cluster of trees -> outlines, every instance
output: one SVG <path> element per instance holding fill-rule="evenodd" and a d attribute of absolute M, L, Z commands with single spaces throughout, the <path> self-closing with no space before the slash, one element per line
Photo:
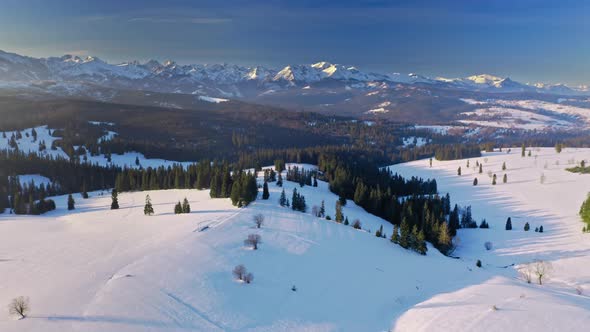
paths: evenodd
<path fill-rule="evenodd" d="M 165 167 L 138 169 L 123 169 L 117 174 L 115 182 L 115 189 L 119 192 L 141 190 L 186 189 L 211 189 L 210 194 L 211 198 L 231 198 L 234 205 L 244 206 L 255 200 L 258 192 L 255 174 L 239 170 L 232 173 L 230 165 L 226 162 L 211 162 L 207 160 L 185 167 L 178 165 Z"/>
<path fill-rule="evenodd" d="M 291 204 L 292 209 L 296 211 L 305 212 L 307 211 L 307 207 L 305 199 L 305 197 L 298 192 L 296 188 L 293 189 Z"/>
<path fill-rule="evenodd" d="M 434 155 L 437 160 L 453 160 L 466 158 L 477 157 L 481 157 L 481 148 L 479 145 L 469 144 L 471 145 L 459 144 L 453 144 L 451 145 L 446 145 L 438 146 L 434 152 Z"/>
<path fill-rule="evenodd" d="M 177 214 L 186 214 L 190 213 L 191 210 L 190 205 L 187 198 L 185 197 L 182 203 L 179 200 L 177 203 L 174 208 L 174 213 Z M 145 213 L 145 209 L 144 207 L 144 211 Z M 147 206 L 147 201 L 146 204 Z"/>
<path fill-rule="evenodd" d="M 0 213 L 6 208 L 11 208 L 15 211 L 23 211 L 20 205 L 42 200 L 46 197 L 78 192 L 85 193 L 89 190 L 97 190 L 109 188 L 114 186 L 117 174 L 123 170 L 116 167 L 104 167 L 71 161 L 61 158 L 55 158 L 48 156 L 40 156 L 36 154 L 27 154 L 17 151 L 4 150 L 0 152 L 0 201 Z M 50 179 L 53 182 L 46 184 L 37 184 L 33 183 L 22 185 L 16 174 L 40 174 Z M 19 207 L 14 204 L 18 203 Z"/>
<path fill-rule="evenodd" d="M 403 219 L 400 225 L 395 225 L 391 237 L 391 242 L 398 244 L 404 248 L 413 250 L 425 256 L 427 250 L 425 233 L 423 229 L 419 230 L 417 225 L 410 226 L 409 222 L 405 219 Z M 443 239 L 441 238 L 439 242 L 450 242 L 451 240 L 450 236 L 447 231 L 444 231 L 439 233 L 441 237 L 446 237 Z M 445 228 L 447 226 L 442 226 Z"/>
<path fill-rule="evenodd" d="M 322 155 L 319 166 L 325 177 L 330 183 L 330 189 L 344 199 L 339 200 L 340 208 L 347 199 L 353 199 L 356 204 L 362 207 L 368 212 L 388 220 L 397 228 L 392 237 L 403 237 L 402 242 L 396 242 L 405 247 L 423 253 L 424 241 L 429 241 L 443 253 L 450 253 L 453 247 L 452 237 L 456 235 L 456 230 L 462 226 L 471 227 L 475 224 L 472 219 L 470 208 L 466 209 L 461 218 L 457 206 L 451 211 L 450 198 L 448 194 L 442 197 L 437 194 L 437 185 L 435 180 L 425 180 L 413 177 L 406 179 L 386 169 L 379 168 L 377 164 L 357 156 L 341 155 Z M 336 214 L 336 219 L 344 219 L 339 214 L 337 205 Z M 405 222 L 403 231 L 400 227 Z"/>
<path fill-rule="evenodd" d="M 288 169 L 286 176 L 287 181 L 295 182 L 299 183 L 302 188 L 305 185 L 317 187 L 318 183 L 317 182 L 317 172 L 310 170 L 306 170 L 297 166 L 293 166 Z"/>

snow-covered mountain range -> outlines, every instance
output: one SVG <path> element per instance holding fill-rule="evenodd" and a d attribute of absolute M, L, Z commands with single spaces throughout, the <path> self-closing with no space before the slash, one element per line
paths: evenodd
<path fill-rule="evenodd" d="M 366 88 L 367 84 L 376 82 L 399 83 L 472 91 L 493 92 L 534 92 L 567 95 L 584 94 L 588 91 L 583 87 L 578 88 L 570 87 L 560 84 L 526 84 L 503 78 L 485 74 L 453 79 L 439 77 L 431 78 L 415 74 L 404 75 L 397 73 L 385 74 L 362 71 L 354 67 L 324 62 L 301 65 L 289 65 L 281 69 L 260 66 L 248 67 L 229 64 L 200 64 L 182 65 L 172 61 L 159 62 L 155 60 L 145 62 L 133 61 L 116 64 L 110 64 L 96 57 L 82 57 L 67 55 L 61 57 L 35 58 L 0 51 L 0 82 L 22 83 L 44 81 L 91 83 L 110 87 L 183 93 L 199 93 L 202 89 L 214 87 L 220 90 L 220 95 L 240 97 L 244 85 L 265 88 L 277 88 L 303 87 L 307 85 L 324 81 L 344 83 L 353 88 Z"/>

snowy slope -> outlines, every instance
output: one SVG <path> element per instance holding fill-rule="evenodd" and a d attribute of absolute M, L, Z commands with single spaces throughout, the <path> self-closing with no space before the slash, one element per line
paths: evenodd
<path fill-rule="evenodd" d="M 369 233 L 280 207 L 277 202 L 281 189 L 271 184 L 271 200 L 258 200 L 246 209 L 233 208 L 228 199 L 209 199 L 208 191 L 180 190 L 150 192 L 156 213 L 152 218 L 143 216 L 142 210 L 145 193 L 124 193 L 120 195 L 121 210 L 109 211 L 110 196 L 92 192 L 90 200 L 83 200 L 76 194 L 77 209 L 69 214 L 65 209 L 65 197 L 57 198 L 58 210 L 39 217 L 0 215 L 0 274 L 1 278 L 0 303 L 6 303 L 16 295 L 30 296 L 33 310 L 29 318 L 18 322 L 0 315 L 0 331 L 180 331 L 379 331 L 388 329 L 399 315 L 412 306 L 442 291 L 453 291 L 465 285 L 460 276 L 470 272 L 473 283 L 486 278 L 482 271 L 471 272 L 461 262 L 444 257 L 431 247 L 427 257 L 403 249 Z M 320 181 L 319 188 L 308 187 L 300 188 L 296 183 L 284 182 L 288 194 L 295 186 L 301 191 L 310 205 L 326 200 L 327 214 L 334 216 L 334 204 L 338 197 L 328 191 L 327 184 Z M 392 227 L 380 219 L 368 214 L 349 202 L 343 212 L 351 219 L 360 218 L 364 228 L 374 230 L 381 224 L 390 235 Z M 238 264 L 244 264 L 255 276 L 253 284 L 245 285 L 232 280 L 231 271 Z M 193 212 L 188 215 L 172 215 L 173 204 L 185 196 L 189 198 Z M 263 242 L 258 252 L 245 248 L 242 242 L 249 233 L 260 233 Z M 252 216 L 261 212 L 267 217 L 262 229 L 253 229 Z M 444 272 L 444 280 L 439 280 L 441 275 L 424 274 L 424 266 Z"/>
<path fill-rule="evenodd" d="M 491 229 L 459 230 L 458 259 L 446 258 L 430 246 L 427 257 L 408 251 L 371 234 L 382 224 L 390 236 L 391 225 L 348 202 L 343 212 L 351 219 L 360 218 L 364 231 L 280 207 L 277 202 L 281 189 L 270 183 L 271 200 L 258 200 L 247 208 L 237 209 L 226 199 L 209 199 L 208 191 L 184 190 L 126 193 L 120 195 L 121 210 L 109 211 L 110 195 L 91 192 L 89 201 L 75 194 L 77 210 L 66 212 L 65 196 L 57 198 L 58 210 L 43 216 L 0 216 L 0 304 L 22 294 L 31 298 L 32 316 L 19 322 L 0 315 L 0 331 L 388 331 L 513 331 L 517 326 L 519 331 L 584 331 L 590 320 L 589 234 L 581 234 L 582 224 L 576 214 L 590 184 L 590 177 L 563 171 L 571 163 L 590 158 L 590 149 L 566 149 L 560 154 L 549 148 L 532 151 L 537 157 L 520 157 L 519 151 L 487 154 L 478 160 L 484 164 L 483 176 L 465 167 L 466 161 L 435 162 L 429 169 L 427 159 L 391 167 L 402 174 L 436 178 L 442 192 L 449 191 L 454 202 L 472 205 L 475 218 L 486 218 Z M 521 264 L 537 258 L 552 261 L 554 270 L 543 287 L 519 280 L 512 264 Z M 325 199 L 327 214 L 333 216 L 336 197 L 321 180 L 317 188 L 284 182 L 289 198 L 293 187 L 301 191 L 310 207 Z M 232 280 L 231 269 L 242 263 L 255 275 L 250 286 Z M 492 186 L 486 172 L 490 170 L 501 176 L 501 162 L 507 162 L 508 183 Z M 173 215 L 173 204 L 188 196 L 193 212 L 187 215 Z M 262 244 L 257 252 L 244 247 L 243 240 L 252 232 L 262 235 Z M 156 213 L 153 217 L 143 217 L 143 202 L 146 193 L 151 195 Z M 266 218 L 262 229 L 254 229 L 251 216 L 261 212 Z M 533 227 L 544 225 L 545 233 L 521 230 L 525 220 Z M 515 230 L 504 231 L 504 221 L 511 215 Z M 486 252 L 483 241 L 492 241 L 495 248 Z M 463 177 L 455 175 L 458 165 L 463 166 Z M 478 186 L 471 185 L 474 175 L 481 179 Z M 481 269 L 475 267 L 476 258 L 484 261 Z M 544 185 L 539 182 L 541 172 L 547 176 Z"/>
<path fill-rule="evenodd" d="M 174 161 L 155 158 L 146 158 L 142 153 L 131 151 L 120 154 L 112 154 L 110 162 L 104 154 L 91 155 L 87 150 L 86 154 L 80 156 L 81 161 L 102 166 L 115 166 L 131 168 L 149 167 L 156 168 L 160 166 L 171 166 L 178 164 L 185 166 L 191 165 L 195 161 Z M 57 158 L 69 159 L 69 156 L 58 146 L 55 151 L 51 149 L 52 143 L 60 138 L 49 134 L 55 130 L 44 126 L 40 126 L 34 128 L 37 133 L 37 140 L 33 140 L 32 131 L 33 127 L 21 130 L 22 138 L 16 140 L 19 151 L 26 153 L 35 153 L 44 156 L 49 156 Z M 0 150 L 14 150 L 9 146 L 9 141 L 13 134 L 16 138 L 16 131 L 7 131 L 5 132 L 0 132 L 0 137 L 5 135 L 7 139 L 0 139 Z M 118 135 L 115 131 L 105 130 L 103 136 L 98 139 L 98 142 L 111 140 Z M 45 151 L 39 151 L 39 142 L 45 141 L 46 147 Z M 111 126 L 115 124 L 109 123 L 92 122 L 92 124 L 101 125 L 101 124 Z M 135 163 L 139 160 L 139 165 Z"/>
<path fill-rule="evenodd" d="M 434 162 L 430 169 L 427 160 L 392 166 L 393 170 L 408 176 L 436 177 L 441 192 L 449 191 L 453 200 L 461 205 L 471 205 L 476 219 L 486 218 L 491 229 L 471 229 L 459 231 L 460 244 L 455 254 L 473 267 L 477 258 L 482 260 L 484 270 L 496 276 L 480 284 L 467 287 L 455 292 L 440 294 L 416 306 L 403 315 L 396 323 L 395 331 L 468 331 L 475 330 L 498 331 L 584 331 L 590 321 L 590 249 L 589 234 L 581 234 L 582 224 L 577 213 L 590 187 L 590 176 L 574 174 L 564 170 L 583 159 L 590 160 L 590 150 L 567 148 L 560 155 L 550 148 L 533 149 L 533 157 L 521 158 L 519 149 L 513 149 L 511 154 L 495 152 L 470 160 L 471 168 L 466 168 L 466 160 L 456 161 Z M 535 259 L 552 262 L 553 270 L 544 286 L 524 283 L 512 265 L 527 263 Z M 498 184 L 493 186 L 487 174 L 488 170 L 498 175 Z M 513 231 L 504 230 L 506 217 L 512 217 Z M 474 168 L 476 159 L 483 163 L 483 174 L 479 174 Z M 486 241 L 492 242 L 494 247 L 490 252 L 483 249 Z M 545 233 L 535 233 L 533 228 L 544 225 Z M 526 221 L 530 223 L 531 231 L 525 232 L 522 227 Z M 504 172 L 508 177 L 508 184 L 501 183 Z M 462 166 L 462 176 L 456 176 L 458 166 Z M 507 166 L 507 171 L 500 171 L 503 161 Z M 474 177 L 479 179 L 478 187 L 472 184 Z M 541 174 L 546 176 L 545 184 L 540 183 Z M 491 310 L 493 305 L 497 305 L 498 311 Z"/>

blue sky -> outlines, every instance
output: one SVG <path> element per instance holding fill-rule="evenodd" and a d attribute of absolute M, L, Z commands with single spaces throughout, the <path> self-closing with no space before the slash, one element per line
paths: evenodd
<path fill-rule="evenodd" d="M 114 62 L 135 59 L 172 59 L 182 63 L 201 63 L 224 62 L 248 65 L 258 64 L 274 66 L 323 60 L 356 66 L 362 69 L 386 72 L 415 72 L 432 76 L 459 77 L 483 72 L 504 76 L 525 82 L 562 82 L 572 84 L 590 84 L 590 2 L 567 0 L 475 0 L 341 1 L 281 0 L 223 0 L 209 1 L 169 0 L 165 1 L 109 0 L 2 0 L 0 15 L 0 49 L 35 56 L 52 56 L 67 53 L 96 56 Z"/>

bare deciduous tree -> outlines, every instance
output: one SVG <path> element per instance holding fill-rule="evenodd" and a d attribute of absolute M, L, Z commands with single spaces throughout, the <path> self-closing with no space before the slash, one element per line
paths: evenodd
<path fill-rule="evenodd" d="M 357 229 L 361 229 L 362 225 L 359 219 L 355 219 L 352 226 L 353 226 L 353 228 Z"/>
<path fill-rule="evenodd" d="M 543 278 L 546 278 L 548 274 L 552 271 L 552 267 L 551 263 L 546 261 L 540 260 L 536 260 L 536 261 L 532 263 L 532 268 L 534 273 L 537 277 L 537 278 L 539 285 L 543 285 Z"/>
<path fill-rule="evenodd" d="M 243 280 L 247 270 L 246 269 L 243 265 L 239 265 L 235 267 L 232 272 L 235 278 L 239 280 Z"/>
<path fill-rule="evenodd" d="M 248 273 L 244 276 L 243 281 L 246 282 L 248 284 L 249 284 L 253 281 L 254 277 L 252 273 Z"/>
<path fill-rule="evenodd" d="M 311 212 L 313 216 L 318 217 L 320 217 L 320 208 L 316 205 L 315 204 L 312 208 Z"/>
<path fill-rule="evenodd" d="M 245 241 L 244 239 L 244 244 L 248 246 L 251 246 L 253 250 L 257 250 L 258 248 L 258 246 L 261 242 L 261 236 L 257 234 L 249 234 L 247 239 Z"/>
<path fill-rule="evenodd" d="M 257 228 L 261 228 L 261 227 L 264 223 L 264 219 L 265 219 L 264 215 L 260 214 L 255 214 L 253 218 L 255 224 Z"/>
<path fill-rule="evenodd" d="M 532 280 L 532 270 L 530 264 L 525 264 L 527 265 L 521 266 L 518 270 L 518 272 L 522 279 L 526 281 L 526 282 L 530 284 Z"/>
<path fill-rule="evenodd" d="M 10 316 L 11 315 L 18 315 L 20 319 L 24 319 L 26 317 L 30 310 L 29 298 L 27 297 L 19 296 L 21 297 L 14 298 L 11 302 L 8 307 Z"/>

